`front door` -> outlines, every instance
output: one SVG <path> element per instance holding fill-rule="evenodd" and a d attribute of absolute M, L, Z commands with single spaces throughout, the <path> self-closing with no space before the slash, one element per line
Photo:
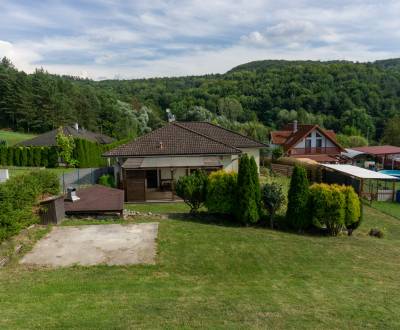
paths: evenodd
<path fill-rule="evenodd" d="M 125 180 L 126 202 L 146 201 L 145 189 L 146 191 L 146 171 L 142 170 L 127 170 L 125 174 Z"/>
<path fill-rule="evenodd" d="M 147 188 L 158 188 L 158 171 L 156 170 L 146 170 L 146 176 L 147 184 Z"/>

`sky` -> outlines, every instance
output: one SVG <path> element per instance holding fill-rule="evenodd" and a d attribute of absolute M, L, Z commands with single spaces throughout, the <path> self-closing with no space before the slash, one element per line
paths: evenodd
<path fill-rule="evenodd" d="M 318 0 L 214 0 L 172 1 L 146 0 L 127 1 L 108 0 L 64 1 L 0 0 L 0 57 L 7 56 L 18 69 L 28 72 L 41 67 L 52 73 L 73 75 L 95 79 L 119 79 L 191 75 L 214 73 L 223 73 L 237 65 L 256 60 L 273 59 L 373 61 L 379 59 L 400 57 L 400 0 L 394 0 L 332 0 L 328 1 Z"/>

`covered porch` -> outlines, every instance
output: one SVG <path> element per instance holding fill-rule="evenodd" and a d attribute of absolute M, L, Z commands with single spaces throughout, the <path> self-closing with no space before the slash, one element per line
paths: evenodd
<path fill-rule="evenodd" d="M 151 158 L 130 158 L 125 161 L 122 166 L 122 178 L 123 188 L 125 192 L 125 201 L 130 202 L 176 201 L 181 199 L 175 193 L 175 184 L 178 179 L 183 176 L 188 175 L 197 170 L 202 170 L 206 172 L 211 172 L 223 168 L 221 157 L 153 157 Z"/>

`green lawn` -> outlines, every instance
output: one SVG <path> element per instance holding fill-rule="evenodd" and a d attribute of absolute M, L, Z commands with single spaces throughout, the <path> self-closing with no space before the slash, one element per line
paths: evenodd
<path fill-rule="evenodd" d="M 20 175 L 25 174 L 38 169 L 39 168 L 19 167 L 4 167 L 3 165 L 3 168 L 8 168 L 10 177 L 16 176 Z M 55 173 L 60 176 L 64 173 L 68 173 L 78 169 L 70 168 L 47 168 L 45 169 L 40 169 L 46 171 Z"/>
<path fill-rule="evenodd" d="M 392 202 L 372 202 L 372 207 L 382 212 L 392 216 L 398 219 L 400 219 L 400 203 Z"/>
<path fill-rule="evenodd" d="M 6 140 L 8 145 L 11 146 L 15 144 L 32 138 L 36 136 L 37 135 L 17 132 L 0 130 L 0 140 Z"/>
<path fill-rule="evenodd" d="M 380 328 L 400 328 L 400 252 L 400 221 L 366 206 L 364 222 L 354 237 L 341 236 L 336 238 L 299 235 L 260 228 L 227 226 L 184 220 L 172 215 L 170 219 L 160 220 L 157 264 L 152 266 L 108 267 L 76 267 L 61 269 L 35 269 L 22 267 L 14 263 L 0 270 L 0 329 L 33 328 L 93 328 L 102 329 L 149 328 L 207 328 L 211 329 L 240 328 Z M 165 210 L 172 213 L 182 211 L 183 203 L 168 204 L 128 205 L 134 208 L 154 212 Z M 371 227 L 385 228 L 384 239 L 370 238 L 367 233 Z"/>

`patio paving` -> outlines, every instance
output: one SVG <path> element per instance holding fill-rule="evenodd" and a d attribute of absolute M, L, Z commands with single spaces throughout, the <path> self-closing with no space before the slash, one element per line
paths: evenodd
<path fill-rule="evenodd" d="M 122 225 L 118 224 L 102 225 L 92 225 L 74 226 L 56 227 L 35 245 L 31 252 L 27 253 L 20 261 L 21 264 L 42 266 L 61 267 L 76 265 L 90 266 L 99 264 L 112 265 L 154 264 L 156 253 L 156 240 L 158 229 L 158 223 L 143 223 L 139 224 Z"/>

